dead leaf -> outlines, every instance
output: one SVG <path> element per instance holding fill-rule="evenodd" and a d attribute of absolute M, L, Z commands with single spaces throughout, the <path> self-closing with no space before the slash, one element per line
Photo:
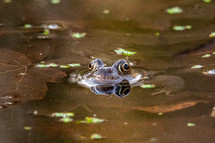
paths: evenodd
<path fill-rule="evenodd" d="M 31 62 L 25 55 L 18 52 L 7 49 L 0 49 L 0 108 L 3 108 L 8 106 L 13 105 L 16 103 L 22 103 L 33 100 L 37 100 L 41 99 L 46 95 L 46 91 L 48 90 L 46 83 L 49 82 L 55 83 L 58 82 L 66 76 L 67 75 L 63 72 L 55 68 L 35 68 L 31 67 L 32 63 Z"/>

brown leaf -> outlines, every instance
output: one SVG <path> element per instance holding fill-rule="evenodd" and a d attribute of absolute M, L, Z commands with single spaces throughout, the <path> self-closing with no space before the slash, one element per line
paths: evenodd
<path fill-rule="evenodd" d="M 0 108 L 6 107 L 12 105 L 16 103 L 21 103 L 33 100 L 37 100 L 41 99 L 46 95 L 47 87 L 46 82 L 50 82 L 54 83 L 59 82 L 67 75 L 65 73 L 57 69 L 53 68 L 33 68 L 29 66 L 31 66 L 31 62 L 25 55 L 18 52 L 6 49 L 0 49 Z"/>

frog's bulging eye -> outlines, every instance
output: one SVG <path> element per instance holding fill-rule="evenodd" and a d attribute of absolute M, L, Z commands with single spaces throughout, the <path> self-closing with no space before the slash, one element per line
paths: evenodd
<path fill-rule="evenodd" d="M 129 64 L 126 63 L 122 65 L 122 69 L 127 72 L 128 71 L 132 70 L 131 69 Z"/>
<path fill-rule="evenodd" d="M 122 73 L 129 73 L 131 69 L 130 65 L 127 63 L 123 63 L 125 64 L 119 65 L 119 71 Z"/>
<path fill-rule="evenodd" d="M 91 70 L 95 69 L 94 68 L 93 64 L 91 63 L 89 63 L 88 68 Z"/>

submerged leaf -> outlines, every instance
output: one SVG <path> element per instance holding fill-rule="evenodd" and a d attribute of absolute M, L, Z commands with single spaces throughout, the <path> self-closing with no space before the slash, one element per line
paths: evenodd
<path fill-rule="evenodd" d="M 51 0 L 51 3 L 54 4 L 59 4 L 60 2 L 60 0 Z"/>
<path fill-rule="evenodd" d="M 184 11 L 179 7 L 174 7 L 166 9 L 166 12 L 170 14 L 174 14 L 181 13 Z"/>
<path fill-rule="evenodd" d="M 26 130 L 30 130 L 33 129 L 29 126 L 25 126 L 24 129 Z"/>
<path fill-rule="evenodd" d="M 11 0 L 4 0 L 4 3 L 11 3 L 13 1 Z"/>
<path fill-rule="evenodd" d="M 203 2 L 208 3 L 209 3 L 213 0 L 203 0 Z"/>
<path fill-rule="evenodd" d="M 110 10 L 106 9 L 104 11 L 103 9 L 103 14 L 110 14 Z"/>

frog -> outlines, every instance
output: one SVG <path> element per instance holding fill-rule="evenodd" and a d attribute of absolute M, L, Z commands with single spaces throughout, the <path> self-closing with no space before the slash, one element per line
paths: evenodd
<path fill-rule="evenodd" d="M 140 86 L 144 84 L 154 84 L 154 83 L 160 86 L 162 87 L 157 91 L 151 95 L 155 95 L 165 93 L 166 95 L 170 95 L 173 92 L 181 90 L 184 86 L 184 82 L 183 79 L 177 76 L 171 75 L 161 75 L 156 72 L 151 72 L 143 70 L 140 72 L 135 72 L 131 67 L 132 63 L 124 59 L 121 59 L 117 61 L 111 66 L 106 66 L 101 59 L 97 58 L 93 60 L 88 64 L 88 69 L 91 71 L 82 76 L 79 74 L 80 75 L 72 74 L 70 76 L 70 82 L 76 82 L 81 85 L 90 88 L 91 91 L 96 94 L 103 95 L 107 95 L 114 94 L 119 97 L 125 97 L 130 93 L 131 87 L 138 86 Z"/>

